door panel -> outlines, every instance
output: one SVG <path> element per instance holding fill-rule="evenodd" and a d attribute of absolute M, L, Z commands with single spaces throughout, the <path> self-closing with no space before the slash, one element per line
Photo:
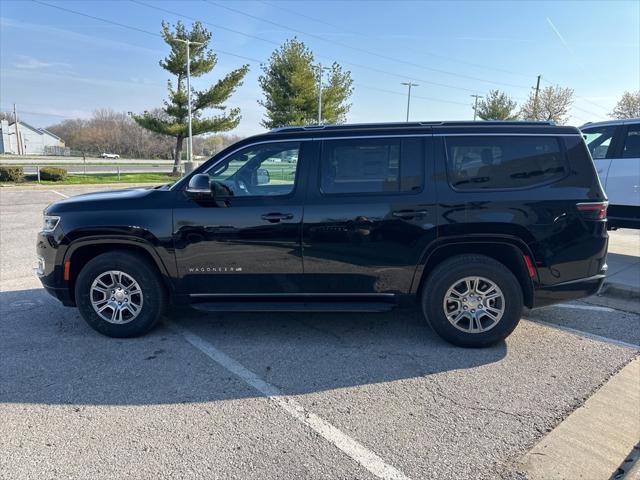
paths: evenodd
<path fill-rule="evenodd" d="M 268 182 L 263 171 L 256 174 L 256 169 L 271 168 L 272 163 L 262 146 L 247 147 L 220 169 L 219 165 L 210 171 L 211 178 L 222 183 L 236 194 L 224 202 L 196 202 L 183 195 L 174 211 L 174 238 L 181 293 L 203 295 L 272 293 L 277 294 L 296 293 L 301 291 L 302 261 L 300 238 L 302 225 L 304 192 L 306 183 L 303 172 L 304 158 L 312 154 L 314 148 L 311 142 L 301 142 L 297 161 L 289 163 L 290 175 L 281 178 L 273 168 Z M 290 146 L 269 144 L 269 148 L 289 148 Z M 272 181 L 274 188 L 268 189 Z"/>
<path fill-rule="evenodd" d="M 431 178 L 431 166 L 427 163 L 425 170 L 424 149 L 431 148 L 431 141 L 416 137 L 412 138 L 395 139 L 391 142 L 377 139 L 339 140 L 328 140 L 323 143 L 319 168 L 310 169 L 309 194 L 305 209 L 303 236 L 305 291 L 309 293 L 351 294 L 407 293 L 410 289 L 415 268 L 426 245 L 435 238 L 435 196 L 430 181 L 425 186 L 422 179 Z"/>
<path fill-rule="evenodd" d="M 606 190 L 611 205 L 633 206 L 640 207 L 640 125 L 629 125 L 624 137 L 621 155 L 617 158 L 612 159 L 608 174 Z"/>

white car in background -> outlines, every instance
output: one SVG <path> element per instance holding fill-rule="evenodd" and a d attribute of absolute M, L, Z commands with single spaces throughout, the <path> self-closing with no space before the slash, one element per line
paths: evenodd
<path fill-rule="evenodd" d="M 616 120 L 586 124 L 580 127 L 597 170 L 599 177 L 608 197 L 609 202 L 608 215 L 610 228 L 640 228 L 640 118 L 632 119 Z"/>
<path fill-rule="evenodd" d="M 105 153 L 101 153 L 101 158 L 106 159 L 118 159 L 121 157 L 117 154 Z"/>

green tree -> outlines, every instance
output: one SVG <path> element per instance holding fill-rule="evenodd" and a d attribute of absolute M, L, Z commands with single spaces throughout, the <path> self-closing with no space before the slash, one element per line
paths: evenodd
<path fill-rule="evenodd" d="M 573 90 L 569 88 L 563 88 L 559 86 L 548 86 L 540 91 L 536 99 L 535 91 L 530 93 L 529 97 L 521 109 L 520 115 L 523 120 L 546 121 L 552 121 L 563 125 L 568 119 L 568 112 L 573 102 Z"/>
<path fill-rule="evenodd" d="M 212 71 L 217 62 L 217 57 L 209 47 L 211 33 L 203 27 L 200 22 L 195 22 L 189 32 L 181 22 L 177 22 L 173 31 L 168 23 L 162 22 L 162 36 L 170 48 L 170 54 L 160 62 L 160 66 L 176 77 L 176 82 L 168 81 L 168 100 L 164 100 L 164 106 L 160 112 L 146 112 L 142 115 L 134 115 L 134 120 L 143 127 L 155 132 L 176 138 L 173 173 L 178 174 L 180 170 L 180 162 L 184 139 L 188 134 L 188 100 L 186 84 L 187 65 L 186 46 L 184 42 L 176 41 L 178 39 L 201 43 L 190 47 L 190 69 L 191 77 L 199 77 Z M 237 127 L 241 118 L 239 108 L 227 109 L 224 104 L 240 85 L 248 70 L 248 64 L 227 74 L 211 87 L 201 91 L 192 90 L 192 132 L 194 136 L 205 133 L 227 131 Z M 207 109 L 215 109 L 223 111 L 221 115 L 205 117 L 202 112 Z"/>
<path fill-rule="evenodd" d="M 517 115 L 516 109 L 518 104 L 506 94 L 497 90 L 491 90 L 483 99 L 478 102 L 477 111 L 477 116 L 484 120 L 517 120 Z"/>
<path fill-rule="evenodd" d="M 625 92 L 614 108 L 610 115 L 615 118 L 619 119 L 632 118 L 636 118 L 640 117 L 640 90 L 633 92 Z"/>
<path fill-rule="evenodd" d="M 322 73 L 315 63 L 313 53 L 300 41 L 293 37 L 272 53 L 268 64 L 261 66 L 263 73 L 258 79 L 265 98 L 257 102 L 266 109 L 265 117 L 261 123 L 266 129 L 292 125 L 305 125 L 318 123 L 318 75 Z M 352 104 L 347 102 L 353 91 L 353 81 L 349 71 L 344 71 L 340 65 L 334 62 L 329 68 L 328 79 L 323 80 L 322 97 L 322 123 L 343 123 Z"/>

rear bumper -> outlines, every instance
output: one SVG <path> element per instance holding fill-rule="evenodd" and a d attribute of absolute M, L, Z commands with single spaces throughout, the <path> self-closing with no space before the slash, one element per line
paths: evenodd
<path fill-rule="evenodd" d="M 534 297 L 533 308 L 584 298 L 598 293 L 605 279 L 605 274 L 603 273 L 589 277 L 578 279 L 549 286 L 539 287 L 534 290 Z"/>

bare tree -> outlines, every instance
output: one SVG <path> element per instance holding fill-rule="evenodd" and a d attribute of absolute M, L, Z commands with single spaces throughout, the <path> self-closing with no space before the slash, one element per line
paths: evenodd
<path fill-rule="evenodd" d="M 103 152 L 116 153 L 122 156 L 134 158 L 171 158 L 172 152 L 172 144 L 171 139 L 161 135 L 153 133 L 139 126 L 127 114 L 107 109 L 100 109 L 95 111 L 91 119 L 70 119 L 48 127 L 51 132 L 57 135 L 65 141 L 66 145 L 72 149 L 91 154 L 99 154 Z"/>
<path fill-rule="evenodd" d="M 13 112 L 0 112 L 0 120 L 5 120 L 9 123 L 13 123 L 15 118 L 13 114 Z"/>
<path fill-rule="evenodd" d="M 559 86 L 548 86 L 540 91 L 536 99 L 535 92 L 532 92 L 526 102 L 521 107 L 520 115 L 523 120 L 552 121 L 563 125 L 568 119 L 568 112 L 573 102 L 573 90 L 569 88 L 563 88 Z"/>
<path fill-rule="evenodd" d="M 633 92 L 625 92 L 614 108 L 610 115 L 615 118 L 619 119 L 632 118 L 640 118 L 640 90 Z"/>

